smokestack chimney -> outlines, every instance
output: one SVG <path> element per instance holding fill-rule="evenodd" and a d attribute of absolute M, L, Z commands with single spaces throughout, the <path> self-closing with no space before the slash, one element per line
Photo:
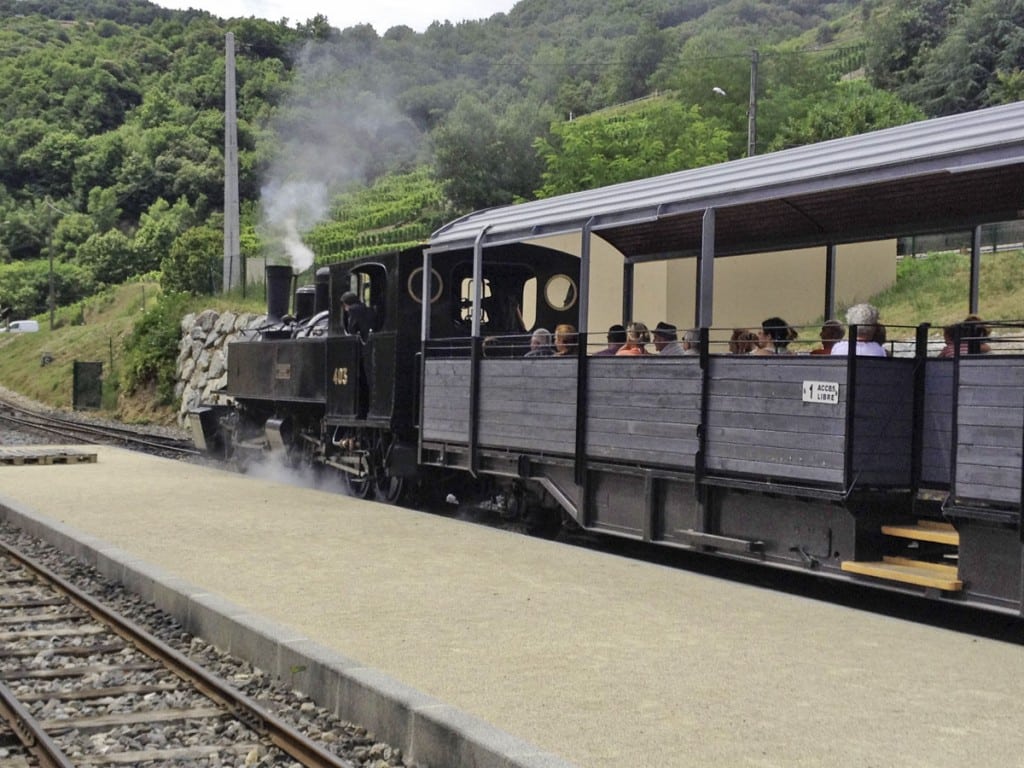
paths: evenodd
<path fill-rule="evenodd" d="M 266 277 L 267 309 L 268 321 L 279 322 L 288 313 L 293 271 L 291 265 L 267 265 L 265 269 Z"/>
<path fill-rule="evenodd" d="M 329 295 L 330 279 L 330 267 L 322 267 L 316 270 L 315 277 L 315 301 L 314 314 L 317 314 L 330 308 L 330 299 Z"/>
<path fill-rule="evenodd" d="M 314 314 L 315 298 L 315 287 L 312 285 L 307 285 L 296 288 L 294 300 L 294 313 L 296 321 L 300 322 L 309 318 Z"/>

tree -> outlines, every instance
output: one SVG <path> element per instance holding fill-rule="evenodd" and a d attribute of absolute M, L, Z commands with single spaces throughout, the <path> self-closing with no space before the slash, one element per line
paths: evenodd
<path fill-rule="evenodd" d="M 92 235 L 78 249 L 78 263 L 89 269 L 97 282 L 106 285 L 119 284 L 131 275 L 136 274 L 132 244 L 129 238 L 123 233 L 116 229 Z"/>
<path fill-rule="evenodd" d="M 909 0 L 878 7 L 866 26 L 866 37 L 868 42 L 866 68 L 869 79 L 875 87 L 885 90 L 899 89 L 919 79 L 923 58 L 943 40 L 959 14 L 967 3 L 963 0 Z"/>
<path fill-rule="evenodd" d="M 976 0 L 960 16 L 946 38 L 923 58 L 920 77 L 917 81 L 906 85 L 900 92 L 907 100 L 919 105 L 931 116 L 969 111 L 1000 103 L 1013 92 L 1005 91 L 1005 84 L 1024 68 L 1024 0 Z"/>
<path fill-rule="evenodd" d="M 639 98 L 651 92 L 649 81 L 660 65 L 668 49 L 666 35 L 649 23 L 643 24 L 636 35 L 624 38 L 619 47 L 617 59 L 611 75 L 611 101 L 623 102 Z"/>
<path fill-rule="evenodd" d="M 434 132 L 433 139 L 437 174 L 444 182 L 446 194 L 457 209 L 465 211 L 511 203 L 515 200 L 529 197 L 539 181 L 541 167 L 533 150 L 533 143 L 537 136 L 543 135 L 550 112 L 539 105 L 519 104 L 509 108 L 500 118 L 473 94 L 462 98 L 443 125 Z"/>
<path fill-rule="evenodd" d="M 598 115 L 554 125 L 552 142 L 537 141 L 538 152 L 545 162 L 543 185 L 537 194 L 544 197 L 582 190 L 720 162 L 727 160 L 728 132 L 718 120 L 705 119 L 697 106 L 687 106 L 674 100 L 664 100 L 611 117 Z"/>
<path fill-rule="evenodd" d="M 176 238 L 194 224 L 195 216 L 186 198 L 181 198 L 172 206 L 161 198 L 156 201 L 140 219 L 140 224 L 134 238 L 133 244 L 135 268 L 140 272 L 154 271 L 160 268 L 163 258 L 170 250 Z"/>
<path fill-rule="evenodd" d="M 768 149 L 776 150 L 869 132 L 924 119 L 926 115 L 918 108 L 908 104 L 892 94 L 875 88 L 862 80 L 838 85 L 828 97 L 821 100 L 805 114 L 792 118 L 782 126 Z"/>
<path fill-rule="evenodd" d="M 219 215 L 206 224 L 188 229 L 176 239 L 161 264 L 161 287 L 168 292 L 179 292 L 200 295 L 217 293 L 220 289 L 223 271 L 223 238 Z"/>

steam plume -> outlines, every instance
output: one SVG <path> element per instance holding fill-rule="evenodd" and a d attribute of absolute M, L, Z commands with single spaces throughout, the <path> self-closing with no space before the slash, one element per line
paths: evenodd
<path fill-rule="evenodd" d="M 301 238 L 328 215 L 332 198 L 358 182 L 368 182 L 390 169 L 414 157 L 421 141 L 421 134 L 397 108 L 379 93 L 370 93 L 353 82 L 354 69 L 340 67 L 336 61 L 344 56 L 338 44 L 309 44 L 299 59 L 290 103 L 282 108 L 274 128 L 281 142 L 279 153 L 271 164 L 261 191 L 262 210 L 268 233 L 288 256 L 295 272 L 304 271 L 313 265 L 314 255 Z"/>

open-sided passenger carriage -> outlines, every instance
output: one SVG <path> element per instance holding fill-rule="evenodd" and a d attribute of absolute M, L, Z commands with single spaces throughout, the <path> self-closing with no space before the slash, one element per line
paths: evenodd
<path fill-rule="evenodd" d="M 655 259 L 696 259 L 695 324 L 705 335 L 699 358 L 593 358 L 581 351 L 575 359 L 489 359 L 476 351 L 470 358 L 450 354 L 443 338 L 425 322 L 419 450 L 421 463 L 504 480 L 511 490 L 557 507 L 585 529 L 775 565 L 1019 613 L 1024 605 L 1021 463 L 1024 449 L 1024 359 L 1017 353 L 927 359 L 921 333 L 916 356 L 898 359 L 843 357 L 735 357 L 712 350 L 715 258 L 799 247 L 821 246 L 827 279 L 821 290 L 826 316 L 833 316 L 835 248 L 844 243 L 958 229 L 975 232 L 970 312 L 977 311 L 981 224 L 1020 218 L 1024 212 L 1024 102 L 626 184 L 469 215 L 434 234 L 424 257 L 424 269 L 456 253 L 483 264 L 492 249 L 574 232 L 579 241 L 579 330 L 585 339 L 591 315 L 590 252 L 598 239 L 612 244 L 623 256 L 622 322 L 633 318 L 633 269 Z"/>

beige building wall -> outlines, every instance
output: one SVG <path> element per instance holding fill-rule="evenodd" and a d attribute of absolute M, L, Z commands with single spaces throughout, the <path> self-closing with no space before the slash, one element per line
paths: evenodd
<path fill-rule="evenodd" d="M 767 317 L 778 316 L 795 326 L 814 324 L 821 320 L 824 308 L 826 248 L 817 248 L 717 258 L 715 264 L 713 327 L 722 331 L 715 336 L 723 339 L 733 327 L 756 327 Z M 633 318 L 653 327 L 660 321 L 667 321 L 682 329 L 695 325 L 696 263 L 695 258 L 637 264 L 634 273 Z M 869 298 L 893 284 L 896 276 L 896 240 L 888 240 L 838 246 L 836 262 L 836 302 L 838 310 Z M 594 237 L 591 244 L 591 285 L 588 324 L 589 332 L 598 334 L 610 325 L 621 321 L 623 260 L 620 253 L 600 238 Z M 534 242 L 578 255 L 580 251 L 580 237 L 574 234 L 551 237 Z"/>

